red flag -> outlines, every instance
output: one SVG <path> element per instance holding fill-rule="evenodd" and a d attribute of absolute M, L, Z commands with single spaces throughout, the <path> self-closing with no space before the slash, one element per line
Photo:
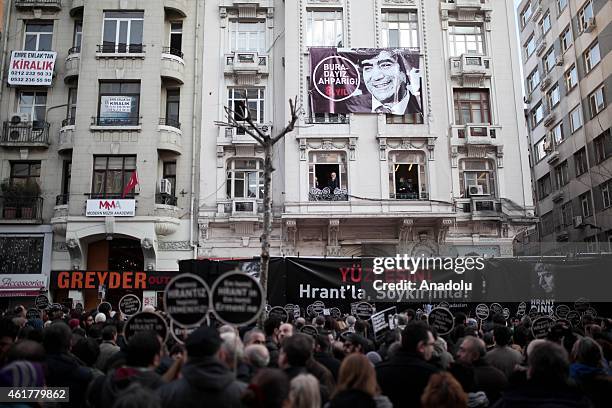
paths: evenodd
<path fill-rule="evenodd" d="M 122 198 L 123 198 L 135 189 L 136 185 L 139 185 L 139 182 L 136 170 L 135 169 L 131 176 L 123 191 Z"/>

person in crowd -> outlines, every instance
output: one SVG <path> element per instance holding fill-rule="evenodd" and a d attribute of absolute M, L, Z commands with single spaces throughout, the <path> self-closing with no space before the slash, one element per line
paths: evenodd
<path fill-rule="evenodd" d="M 344 359 L 340 368 L 337 387 L 332 399 L 329 404 L 329 408 L 346 408 L 369 407 L 378 408 L 391 407 L 391 401 L 385 396 L 380 394 L 380 389 L 378 385 L 374 368 L 366 356 L 358 353 L 353 353 Z"/>
<path fill-rule="evenodd" d="M 79 337 L 74 343 L 71 349 L 71 353 L 80 360 L 79 363 L 87 367 L 94 367 L 95 363 L 99 357 L 100 353 L 100 347 L 98 343 L 94 339 L 78 336 L 73 335 L 73 337 Z M 97 370 L 96 374 L 102 374 L 101 370 Z"/>
<path fill-rule="evenodd" d="M 315 350 L 313 356 L 315 360 L 327 368 L 331 373 L 336 381 L 337 381 L 340 366 L 341 362 L 334 357 L 331 352 L 331 343 L 328 336 L 320 334 L 315 337 Z"/>
<path fill-rule="evenodd" d="M 290 398 L 289 400 L 290 384 L 289 379 L 281 370 L 277 369 L 264 368 L 255 375 L 248 387 L 243 393 L 241 399 L 243 406 L 250 408 L 291 408 Z"/>
<path fill-rule="evenodd" d="M 434 333 L 435 340 L 434 344 L 434 348 L 431 359 L 430 363 L 443 370 L 447 370 L 450 365 L 453 361 L 453 357 L 451 353 L 448 352 L 447 348 L 448 346 L 446 341 L 441 337 Z"/>
<path fill-rule="evenodd" d="M 120 349 L 116 342 L 117 340 L 117 331 L 116 326 L 112 325 L 108 325 L 103 328 L 102 333 L 102 344 L 100 344 L 100 355 L 95 363 L 95 367 L 105 373 L 106 373 L 106 365 L 109 358 L 114 354 L 120 350 Z"/>
<path fill-rule="evenodd" d="M 52 323 L 43 330 L 43 344 L 46 353 L 47 383 L 48 387 L 69 387 L 71 392 L 70 395 L 70 401 L 66 403 L 66 407 L 79 407 L 83 404 L 87 387 L 93 377 L 91 370 L 86 367 L 75 357 L 70 352 L 72 334 L 68 325 L 60 320 Z"/>
<path fill-rule="evenodd" d="M 338 181 L 336 172 L 331 172 L 329 176 L 329 179 L 327 185 L 330 191 L 330 193 L 333 193 L 335 189 L 339 188 L 339 179 Z"/>
<path fill-rule="evenodd" d="M 427 384 L 431 375 L 439 371 L 436 367 L 427 362 L 432 358 L 434 343 L 434 337 L 428 326 L 422 322 L 408 323 L 402 332 L 401 347 L 389 360 L 380 364 L 376 368 L 377 379 L 383 394 L 389 397 L 394 406 L 399 407 L 409 406 L 414 407 L 420 406 L 421 395 Z M 405 378 L 410 378 L 410 387 L 406 386 Z"/>
<path fill-rule="evenodd" d="M 292 336 L 294 332 L 294 329 L 292 324 L 288 323 L 284 323 L 279 326 L 278 340 L 280 344 L 288 337 Z"/>
<path fill-rule="evenodd" d="M 591 406 L 591 402 L 579 391 L 569 384 L 569 366 L 568 355 L 564 348 L 557 344 L 549 341 L 543 341 L 535 344 L 532 349 L 528 350 L 528 359 L 527 382 L 503 393 L 501 399 L 495 404 L 493 408 L 508 408 L 512 407 L 529 408 L 556 407 L 566 407 L 585 408 Z"/>
<path fill-rule="evenodd" d="M 44 363 L 46 358 L 45 351 L 41 343 L 31 340 L 22 340 L 22 341 L 15 343 L 9 350 L 6 355 L 6 364 L 16 361 L 23 360 L 40 363 Z"/>
<path fill-rule="evenodd" d="M 185 342 L 187 361 L 181 371 L 181 377 L 161 387 L 158 391 L 164 408 L 195 406 L 202 404 L 213 407 L 240 407 L 240 397 L 247 385 L 234 379 L 234 375 L 219 358 L 222 340 L 217 331 L 204 325 L 191 333 Z"/>
<path fill-rule="evenodd" d="M 269 365 L 270 356 L 268 350 L 264 345 L 258 344 L 252 344 L 244 348 L 245 365 L 246 363 L 249 368 L 249 381 L 255 376 L 257 372 Z"/>
<path fill-rule="evenodd" d="M 11 319 L 7 318 L 3 318 L 0 322 L 0 367 L 2 366 L 5 360 L 7 353 L 13 345 L 16 338 L 19 330 L 17 326 L 13 323 Z"/>
<path fill-rule="evenodd" d="M 504 373 L 498 369 L 487 364 L 485 360 L 486 352 L 484 341 L 472 336 L 466 336 L 461 343 L 457 355 L 457 363 L 473 367 L 475 379 L 476 387 L 479 391 L 484 391 L 491 404 L 498 400 L 502 391 L 507 387 L 508 383 L 507 379 Z"/>
<path fill-rule="evenodd" d="M 244 346 L 247 347 L 254 344 L 265 345 L 266 343 L 266 337 L 263 331 L 259 329 L 255 328 L 248 331 L 244 334 Z"/>
<path fill-rule="evenodd" d="M 485 357 L 485 361 L 490 365 L 497 368 L 505 374 L 506 378 L 510 378 L 516 366 L 521 363 L 522 357 L 520 353 L 510 347 L 510 344 L 512 336 L 511 330 L 505 326 L 498 325 L 494 327 L 493 335 L 495 346 L 492 350 L 488 351 Z"/>
<path fill-rule="evenodd" d="M 603 353 L 600 345 L 594 340 L 587 337 L 583 337 L 575 342 L 571 354 L 570 377 L 590 399 L 595 408 L 610 406 L 610 397 L 612 394 L 612 374 L 603 357 Z"/>
<path fill-rule="evenodd" d="M 238 335 L 234 332 L 225 332 L 220 334 L 222 341 L 218 356 L 221 361 L 233 372 L 235 372 L 238 380 L 247 384 L 251 377 L 251 368 L 244 360 L 244 346 Z"/>
<path fill-rule="evenodd" d="M 298 317 L 295 321 L 295 329 L 296 331 L 300 331 L 301 328 L 306 325 L 306 320 L 302 317 Z"/>
<path fill-rule="evenodd" d="M 264 323 L 264 332 L 266 337 L 266 341 L 265 345 L 269 352 L 270 356 L 270 367 L 278 367 L 279 349 L 279 343 L 278 339 L 279 329 L 281 322 L 279 318 L 271 317 L 266 319 Z"/>
<path fill-rule="evenodd" d="M 369 351 L 368 342 L 364 337 L 359 334 L 355 333 L 349 333 L 345 336 L 344 345 L 344 352 L 347 356 L 353 353 L 358 353 L 365 354 Z"/>
<path fill-rule="evenodd" d="M 450 374 L 446 372 L 432 374 L 421 398 L 421 406 L 424 408 L 468 408 L 468 397 L 457 380 Z"/>
<path fill-rule="evenodd" d="M 90 384 L 87 399 L 92 408 L 105 408 L 113 405 L 120 393 L 127 389 L 132 383 L 137 383 L 151 390 L 155 390 L 164 384 L 161 376 L 154 371 L 159 364 L 161 357 L 161 345 L 156 333 L 144 331 L 137 333 L 130 338 L 125 354 L 125 365 L 110 371 L 107 375 L 98 377 Z"/>
<path fill-rule="evenodd" d="M 116 401 L 112 407 L 113 408 L 161 408 L 161 402 L 158 395 L 137 382 L 130 385 L 117 396 Z"/>
<path fill-rule="evenodd" d="M 321 405 L 321 398 L 318 381 L 312 374 L 299 374 L 290 381 L 290 390 L 289 397 L 291 408 L 319 408 Z"/>
<path fill-rule="evenodd" d="M 355 332 L 355 327 L 356 319 L 354 316 L 350 315 L 346 318 L 345 322 L 347 326 L 347 331 L 351 332 Z"/>

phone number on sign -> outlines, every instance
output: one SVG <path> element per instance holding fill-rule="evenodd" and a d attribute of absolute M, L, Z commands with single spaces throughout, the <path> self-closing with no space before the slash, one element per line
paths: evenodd
<path fill-rule="evenodd" d="M 67 402 L 69 401 L 69 393 L 68 388 L 54 388 L 32 387 L 23 387 L 19 388 L 5 387 L 0 387 L 0 403 L 17 401 L 26 402 L 52 401 Z"/>

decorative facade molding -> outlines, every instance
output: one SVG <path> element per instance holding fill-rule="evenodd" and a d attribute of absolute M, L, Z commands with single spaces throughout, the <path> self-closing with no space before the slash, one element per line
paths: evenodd
<path fill-rule="evenodd" d="M 335 247 L 339 245 L 338 242 L 339 226 L 340 220 L 338 219 L 331 219 L 329 220 L 328 229 L 328 247 L 330 246 Z"/>
<path fill-rule="evenodd" d="M 189 241 L 159 241 L 158 244 L 158 251 L 186 251 L 192 249 Z"/>
<path fill-rule="evenodd" d="M 199 240 L 201 241 L 205 241 L 209 239 L 209 220 L 207 219 L 199 219 L 198 222 Z"/>
<path fill-rule="evenodd" d="M 53 242 L 52 247 L 52 251 L 57 252 L 68 252 L 68 248 L 66 242 Z"/>
<path fill-rule="evenodd" d="M 447 235 L 449 230 L 453 223 L 453 219 L 443 219 L 440 222 L 439 226 L 438 224 L 437 239 L 437 243 L 439 244 L 443 244 L 446 240 Z"/>
<path fill-rule="evenodd" d="M 295 255 L 295 250 L 297 243 L 297 224 L 296 220 L 285 220 L 285 237 L 283 245 L 283 255 L 288 256 Z"/>
<path fill-rule="evenodd" d="M 413 233 L 414 219 L 405 218 L 407 219 L 402 219 L 399 227 L 398 242 L 398 247 L 400 251 L 404 251 L 407 247 L 409 242 L 413 241 Z"/>
<path fill-rule="evenodd" d="M 503 145 L 500 145 L 496 146 L 496 157 L 497 167 L 499 168 L 503 168 L 503 159 L 504 155 L 503 150 Z"/>
<path fill-rule="evenodd" d="M 458 162 L 459 150 L 458 146 L 451 146 L 451 167 L 456 168 L 458 167 Z"/>

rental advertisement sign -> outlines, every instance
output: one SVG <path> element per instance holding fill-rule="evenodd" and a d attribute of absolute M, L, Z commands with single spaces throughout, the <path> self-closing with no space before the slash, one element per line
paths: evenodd
<path fill-rule="evenodd" d="M 86 213 L 85 215 L 89 217 L 111 216 L 120 217 L 135 216 L 135 199 L 91 199 L 87 200 Z"/>
<path fill-rule="evenodd" d="M 57 53 L 50 51 L 12 51 L 8 75 L 8 84 L 20 86 L 26 85 L 39 86 L 51 86 L 53 77 L 54 69 Z"/>

